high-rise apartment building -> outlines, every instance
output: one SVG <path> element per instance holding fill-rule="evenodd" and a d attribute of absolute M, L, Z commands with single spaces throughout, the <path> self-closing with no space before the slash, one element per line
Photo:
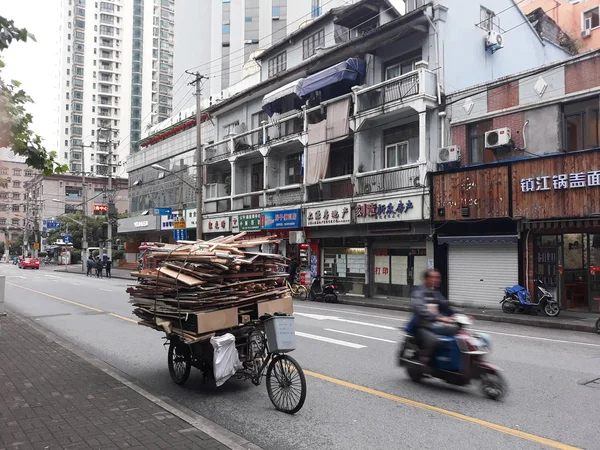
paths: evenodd
<path fill-rule="evenodd" d="M 61 162 L 69 165 L 71 172 L 85 171 L 99 176 L 114 175 L 122 175 L 119 165 L 130 151 L 136 151 L 143 127 L 163 120 L 172 114 L 174 18 L 174 0 L 62 0 L 62 22 L 60 36 L 60 87 L 58 156 Z"/>
<path fill-rule="evenodd" d="M 175 38 L 175 73 L 177 77 L 187 69 L 197 70 L 210 77 L 206 85 L 207 95 L 218 95 L 220 91 L 240 81 L 253 69 L 250 60 L 258 51 L 268 48 L 310 21 L 326 13 L 333 8 L 351 4 L 356 0 L 204 0 L 200 2 L 196 0 L 177 0 L 175 20 L 178 32 Z M 175 104 L 188 104 L 192 102 L 187 89 L 180 89 L 176 87 Z"/>

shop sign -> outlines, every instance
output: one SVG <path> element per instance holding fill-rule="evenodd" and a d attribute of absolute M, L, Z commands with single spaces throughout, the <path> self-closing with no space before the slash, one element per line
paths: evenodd
<path fill-rule="evenodd" d="M 186 228 L 194 228 L 195 230 L 197 223 L 197 219 L 196 208 L 192 208 L 190 209 L 186 209 L 185 212 Z"/>
<path fill-rule="evenodd" d="M 418 220 L 422 219 L 422 196 L 416 196 L 412 197 L 406 197 L 386 199 L 375 202 L 361 203 L 356 203 L 356 219 L 357 223 L 367 223 L 393 221 L 399 221 Z"/>
<path fill-rule="evenodd" d="M 306 222 L 306 226 L 318 226 L 341 225 L 351 224 L 351 204 L 347 204 L 325 207 L 307 208 L 306 212 L 307 216 Z"/>
<path fill-rule="evenodd" d="M 149 224 L 150 223 L 146 220 L 147 221 L 137 221 L 133 224 L 135 228 L 143 228 L 148 226 Z"/>
<path fill-rule="evenodd" d="M 230 227 L 230 217 L 217 217 L 219 218 L 203 219 L 203 233 L 215 233 L 230 232 L 231 228 Z"/>
<path fill-rule="evenodd" d="M 173 213 L 175 214 L 161 215 L 161 219 L 160 228 L 162 231 L 167 230 L 171 230 L 175 229 L 175 222 L 181 219 L 177 213 Z"/>
<path fill-rule="evenodd" d="M 573 189 L 589 187 L 595 187 L 600 186 L 600 170 L 593 171 L 569 173 L 551 175 L 546 175 L 526 178 L 522 178 L 520 182 L 521 192 L 530 192 Z"/>
<path fill-rule="evenodd" d="M 185 217 L 178 217 L 174 220 L 173 227 L 176 230 L 185 230 L 186 228 L 186 222 Z"/>
<path fill-rule="evenodd" d="M 118 220 L 118 233 L 138 232 L 154 230 L 158 230 L 158 216 L 137 216 L 135 217 L 124 218 Z"/>
<path fill-rule="evenodd" d="M 260 221 L 261 213 L 256 213 L 252 214 L 244 214 L 232 217 L 232 231 L 235 232 L 250 231 L 248 232 L 260 231 Z"/>
<path fill-rule="evenodd" d="M 261 213 L 260 222 L 261 229 L 292 229 L 301 227 L 301 209 L 292 209 L 294 210 L 270 211 Z"/>
<path fill-rule="evenodd" d="M 173 230 L 174 236 L 174 240 L 177 241 L 183 241 L 187 240 L 187 229 L 183 228 L 185 229 L 175 229 Z"/>

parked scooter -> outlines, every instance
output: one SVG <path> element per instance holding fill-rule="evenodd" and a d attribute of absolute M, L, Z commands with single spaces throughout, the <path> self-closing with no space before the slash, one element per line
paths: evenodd
<path fill-rule="evenodd" d="M 425 377 L 437 378 L 454 385 L 463 386 L 468 384 L 473 380 L 479 380 L 483 394 L 489 398 L 495 400 L 502 398 L 507 392 L 507 384 L 501 373 L 501 369 L 487 362 L 483 358 L 490 350 L 490 339 L 487 335 L 469 333 L 464 329 L 472 323 L 471 318 L 461 314 L 452 316 L 458 326 L 458 330 L 455 336 L 440 336 L 438 346 L 434 351 L 429 365 L 425 365 L 421 359 L 413 328 L 410 323 L 405 329 L 405 339 L 400 348 L 399 357 L 399 365 L 405 368 L 410 378 L 415 382 L 419 382 Z"/>
<path fill-rule="evenodd" d="M 596 323 L 596 330 L 599 335 L 600 333 L 600 318 L 599 318 Z"/>
<path fill-rule="evenodd" d="M 543 311 L 547 316 L 554 317 L 558 316 L 560 312 L 560 308 L 558 303 L 550 292 L 544 288 L 542 280 L 536 280 L 537 288 L 539 292 L 539 300 L 536 302 L 532 302 L 531 295 L 523 286 L 516 285 L 505 289 L 504 297 L 501 301 L 502 311 L 508 314 L 517 313 L 523 313 Z"/>
<path fill-rule="evenodd" d="M 312 301 L 331 303 L 338 303 L 337 289 L 337 285 L 329 283 L 321 286 L 321 278 L 322 277 L 318 276 L 313 279 L 309 292 L 308 298 Z"/>

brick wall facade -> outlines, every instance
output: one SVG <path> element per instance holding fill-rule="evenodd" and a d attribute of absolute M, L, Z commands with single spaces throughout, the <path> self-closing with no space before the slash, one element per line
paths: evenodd
<path fill-rule="evenodd" d="M 488 112 L 496 111 L 520 105 L 519 104 L 519 81 L 513 81 L 513 82 L 488 90 L 487 95 L 487 108 Z"/>
<path fill-rule="evenodd" d="M 512 137 L 516 147 L 522 148 L 524 144 L 522 133 L 523 128 L 524 124 L 524 112 L 517 112 L 519 113 L 508 114 L 503 116 L 495 117 L 493 120 L 493 129 L 508 127 L 511 131 Z"/>
<path fill-rule="evenodd" d="M 565 93 L 568 94 L 600 86 L 600 58 L 592 58 L 583 61 L 568 65 L 565 68 Z"/>
<path fill-rule="evenodd" d="M 467 151 L 467 125 L 462 125 L 460 126 L 456 126 L 451 128 L 451 134 L 452 138 L 451 143 L 453 145 L 459 145 L 461 152 L 461 164 L 468 164 Z"/>

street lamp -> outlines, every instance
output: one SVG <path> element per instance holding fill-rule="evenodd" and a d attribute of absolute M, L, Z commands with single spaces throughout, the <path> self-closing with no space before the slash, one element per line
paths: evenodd
<path fill-rule="evenodd" d="M 203 239 L 202 238 L 202 186 L 200 185 L 195 186 L 188 182 L 184 179 L 178 175 L 178 173 L 168 169 L 158 164 L 152 164 L 151 167 L 156 170 L 168 173 L 173 175 L 185 184 L 189 186 L 196 191 L 196 201 L 197 205 L 196 212 L 196 236 L 197 240 Z"/>
<path fill-rule="evenodd" d="M 83 205 L 82 209 L 83 223 L 77 220 L 69 217 L 63 217 L 76 223 L 82 226 L 82 272 L 86 273 L 87 267 L 87 237 L 86 214 L 86 203 L 85 199 L 84 202 L 78 205 L 73 205 L 76 206 Z M 53 202 L 62 203 L 66 203 L 65 201 L 58 199 L 52 199 Z M 84 194 L 84 200 L 85 198 L 85 191 L 86 187 L 84 182 L 82 187 Z"/>

